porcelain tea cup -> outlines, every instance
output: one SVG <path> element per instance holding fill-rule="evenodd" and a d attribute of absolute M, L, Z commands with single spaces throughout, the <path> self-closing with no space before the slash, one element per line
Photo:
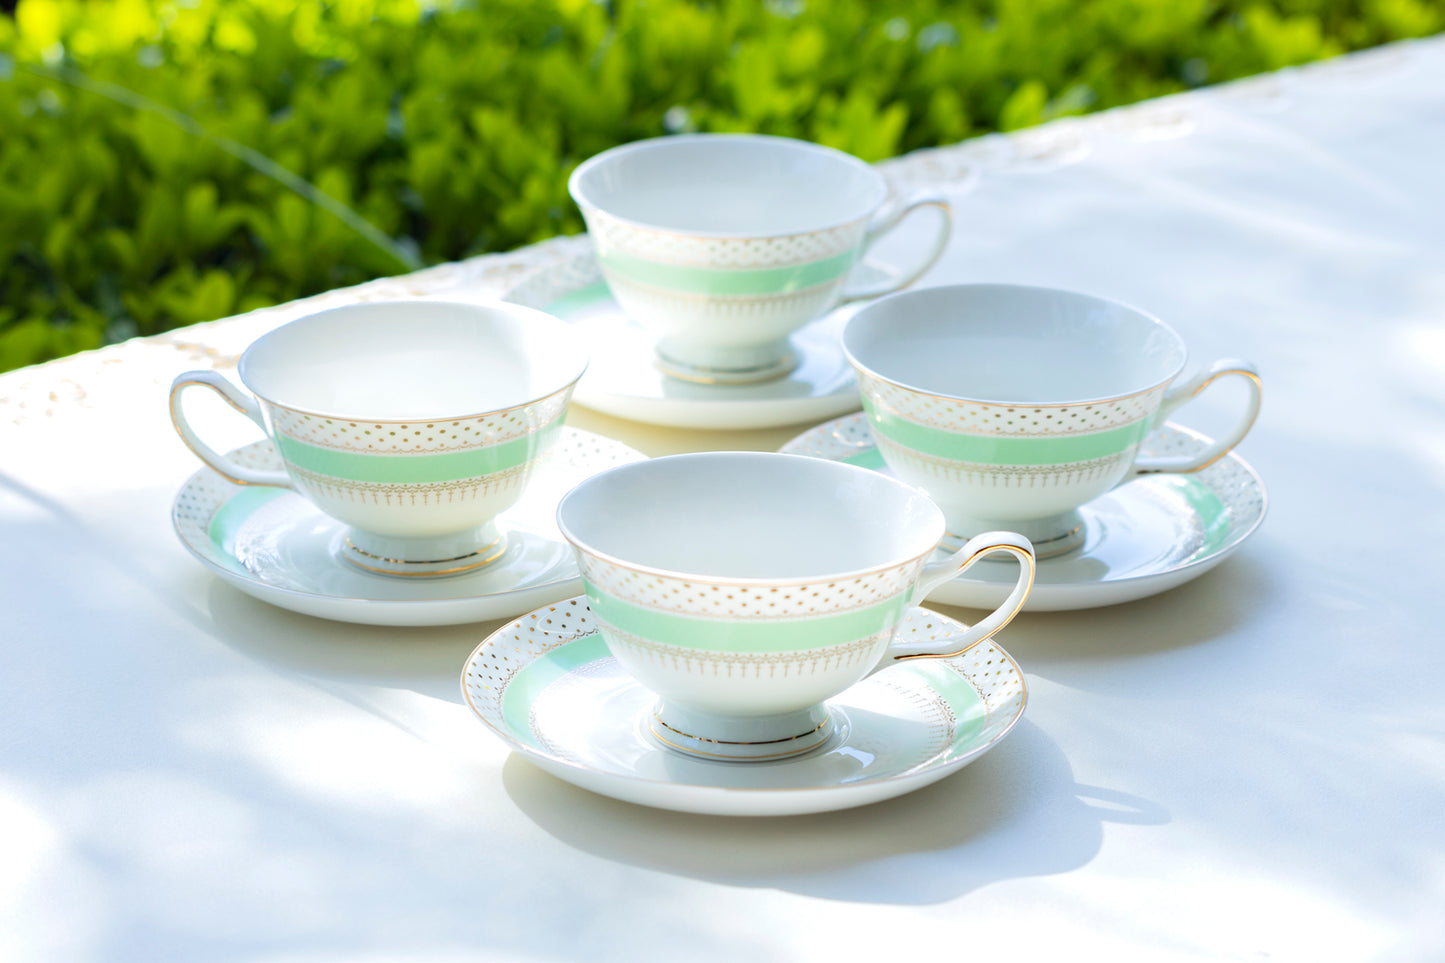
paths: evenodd
<path fill-rule="evenodd" d="M 612 469 L 584 481 L 558 503 L 558 527 L 576 550 L 589 606 L 612 655 L 641 685 L 661 697 L 649 726 L 659 742 L 695 756 L 738 760 L 777 759 L 807 751 L 827 741 L 834 731 L 825 700 L 900 660 L 949 657 L 991 637 L 1017 614 L 1033 585 L 1033 555 L 1027 540 L 1012 533 L 984 533 L 941 562 L 927 562 L 944 531 L 943 515 L 926 496 L 885 475 L 841 463 L 776 453 L 712 452 L 658 458 Z M 959 635 L 921 647 L 895 638 L 896 627 L 917 600 L 987 556 L 1002 551 L 1021 563 L 1017 581 L 1004 605 Z"/>
<path fill-rule="evenodd" d="M 782 377 L 796 366 L 788 335 L 842 301 L 877 296 L 910 284 L 934 263 L 948 240 L 950 207 L 940 194 L 917 195 L 901 203 L 891 203 L 885 181 L 869 164 L 843 152 L 799 140 L 755 135 L 699 134 L 665 137 L 623 145 L 590 158 L 572 173 L 568 189 L 584 215 L 602 274 L 621 308 L 655 337 L 657 363 L 665 373 L 686 380 L 711 383 L 749 383 Z M 921 262 L 890 282 L 869 290 L 847 287 L 850 271 L 872 244 L 911 211 L 930 206 L 943 214 L 939 229 Z"/>
<path fill-rule="evenodd" d="M 329 309 L 288 323 L 257 339 L 241 356 L 237 372 L 248 394 L 214 371 L 189 371 L 174 379 L 170 397 L 171 419 L 184 442 L 211 468 L 237 484 L 288 487 L 349 528 L 336 551 L 361 568 L 392 575 L 437 576 L 473 570 L 503 555 L 506 543 L 492 520 L 517 501 L 559 434 L 573 388 L 587 364 L 565 324 L 541 312 L 519 306 L 413 300 L 362 303 Z M 238 464 L 204 444 L 188 422 L 180 402 L 186 388 L 206 386 L 262 428 L 274 443 L 285 471 L 260 471 Z"/>
<path fill-rule="evenodd" d="M 880 453 L 897 477 L 925 491 L 945 512 L 951 544 L 996 527 L 1017 531 L 1031 539 L 1040 559 L 1072 550 L 1085 540 L 1079 507 L 1130 479 L 1152 473 L 1197 471 L 1220 459 L 1244 438 L 1258 414 L 1261 388 L 1257 370 L 1246 361 L 1222 360 L 1176 385 L 1186 361 L 1185 343 L 1170 327 L 1140 310 L 1106 299 L 1063 290 L 1002 284 L 962 284 L 907 292 L 877 301 L 849 319 L 843 334 L 844 350 L 858 373 L 864 408 Z M 1239 377 L 1249 388 L 1246 408 L 1231 431 L 1190 457 L 1137 457 L 1140 441 L 1173 411 L 1225 375 Z"/>

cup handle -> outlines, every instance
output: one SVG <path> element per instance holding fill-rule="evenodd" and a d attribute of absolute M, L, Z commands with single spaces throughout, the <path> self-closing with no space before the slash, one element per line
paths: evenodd
<path fill-rule="evenodd" d="M 905 203 L 887 208 L 880 212 L 866 230 L 862 247 L 863 255 L 880 238 L 899 224 L 910 212 L 925 207 L 934 207 L 942 214 L 941 224 L 929 253 L 917 267 L 903 278 L 885 286 L 855 291 L 845 290 L 839 303 L 875 298 L 904 288 L 922 276 L 940 257 L 951 233 L 952 213 L 950 204 L 941 193 L 921 193 L 914 195 Z"/>
<path fill-rule="evenodd" d="M 260 485 L 295 488 L 289 476 L 284 471 L 264 471 L 245 467 L 218 453 L 201 441 L 187 421 L 181 405 L 181 396 L 185 388 L 193 386 L 204 386 L 216 392 L 230 405 L 265 430 L 266 426 L 259 406 L 253 398 L 238 389 L 216 372 L 208 370 L 196 370 L 181 374 L 173 382 L 170 393 L 170 414 L 175 429 L 183 441 L 203 462 L 233 483 L 244 485 Z"/>
<path fill-rule="evenodd" d="M 958 634 L 924 647 L 897 642 L 893 643 L 873 671 L 878 671 L 900 661 L 925 658 L 944 658 L 958 655 L 989 639 L 1010 622 L 1021 610 L 1032 589 L 1035 572 L 1035 556 L 1029 539 L 1015 533 L 994 531 L 981 534 L 971 539 L 949 558 L 925 566 L 914 591 L 913 601 L 921 601 L 927 594 L 940 585 L 960 575 L 986 556 L 998 552 L 1014 555 L 1020 563 L 1019 577 L 1011 593 L 1002 605 L 987 617 Z"/>
<path fill-rule="evenodd" d="M 1219 378 L 1232 375 L 1245 378 L 1249 387 L 1249 399 L 1244 413 L 1232 431 L 1203 450 L 1188 456 L 1148 456 L 1138 458 L 1125 476 L 1124 482 L 1143 475 L 1162 473 L 1188 473 L 1202 470 L 1222 458 L 1244 438 L 1251 428 L 1258 414 L 1261 402 L 1261 381 L 1255 366 L 1245 361 L 1230 359 L 1217 361 L 1207 369 L 1184 383 L 1169 390 L 1162 401 L 1155 424 L 1161 424 L 1173 411 L 1198 395 L 1209 385 Z"/>

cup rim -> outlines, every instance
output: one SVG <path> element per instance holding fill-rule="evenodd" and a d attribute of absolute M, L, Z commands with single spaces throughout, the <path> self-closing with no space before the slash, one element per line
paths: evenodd
<path fill-rule="evenodd" d="M 735 450 L 679 453 L 621 465 L 584 479 L 559 499 L 555 515 L 558 530 L 576 550 L 617 567 L 647 575 L 708 584 L 750 587 L 790 587 L 867 576 L 925 559 L 936 550 L 946 531 L 946 523 L 941 509 L 925 495 L 898 480 L 869 469 L 840 462 L 781 452 L 746 451 Z M 820 470 L 855 473 L 896 486 L 909 496 L 919 498 L 931 509 L 937 535 L 923 552 L 894 559 L 886 563 L 850 570 L 821 572 L 813 575 L 780 577 L 711 576 L 648 565 L 621 558 L 597 548 L 575 534 L 564 518 L 564 509 L 578 494 L 613 473 L 644 471 L 650 466 L 677 460 L 697 460 L 738 454 L 767 456 L 771 459 L 786 459 L 831 466 Z"/>
<path fill-rule="evenodd" d="M 834 230 L 867 220 L 886 201 L 889 191 L 884 179 L 873 166 L 855 156 L 834 148 L 801 139 L 762 134 L 701 132 L 647 138 L 615 146 L 590 157 L 576 167 L 568 178 L 568 192 L 579 208 L 602 213 L 612 220 L 639 230 L 660 234 L 703 239 L 736 240 L 801 237 Z M 804 230 L 769 233 L 730 231 L 687 230 L 649 223 L 617 214 L 587 197 L 581 182 L 586 173 L 627 154 L 680 144 L 707 140 L 739 142 L 752 141 L 817 155 L 843 162 L 868 176 L 873 183 L 875 198 L 862 212 Z"/>
<path fill-rule="evenodd" d="M 588 368 L 590 360 L 584 350 L 574 344 L 570 325 L 551 315 L 537 309 L 498 300 L 459 301 L 424 298 L 412 299 L 391 298 L 343 304 L 310 312 L 279 325 L 252 341 L 242 353 L 237 364 L 237 376 L 253 396 L 269 405 L 299 414 L 335 420 L 366 422 L 372 424 L 413 424 L 419 421 L 460 421 L 506 413 L 536 404 L 574 387 Z M 504 314 L 527 324 L 551 327 L 574 356 L 569 378 L 546 391 L 516 404 L 462 414 L 441 414 L 404 418 L 380 418 L 354 414 L 345 414 L 285 403 L 257 389 L 247 375 L 248 362 L 254 350 L 268 339 L 289 328 L 321 317 L 368 306 L 415 307 L 419 305 L 438 305 L 466 309 L 502 309 Z"/>
<path fill-rule="evenodd" d="M 1174 328 L 1151 313 L 1123 301 L 1073 289 L 1049 286 L 994 282 L 979 282 L 941 285 L 900 292 L 883 297 L 855 313 L 845 324 L 840 339 L 843 351 L 848 360 L 859 372 L 880 381 L 923 396 L 987 407 L 1043 409 L 1088 406 L 1126 400 L 1154 391 L 1175 381 L 1188 363 L 1188 346 Z M 1083 299 L 1127 310 L 1151 322 L 1167 333 L 1179 347 L 1180 361 L 1168 376 L 1141 388 L 1121 393 L 1057 402 L 1005 401 L 954 394 L 923 388 L 898 378 L 882 374 L 859 360 L 849 345 L 848 331 L 879 305 L 898 299 L 906 299 L 931 292 L 1000 290 L 1046 292 Z"/>

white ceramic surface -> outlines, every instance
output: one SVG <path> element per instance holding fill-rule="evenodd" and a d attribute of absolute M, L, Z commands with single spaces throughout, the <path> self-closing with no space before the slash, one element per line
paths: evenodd
<path fill-rule="evenodd" d="M 1189 475 L 1154 475 L 1125 484 L 1082 508 L 1088 535 L 1083 546 L 1065 555 L 1038 561 L 1035 583 L 1024 611 L 1074 610 L 1116 604 L 1154 595 L 1201 576 L 1234 552 L 1261 524 L 1268 504 L 1264 484 L 1250 465 L 1232 452 L 1209 467 Z M 841 461 L 891 474 L 879 453 L 864 415 L 856 413 L 819 426 L 786 443 L 782 451 Z M 937 603 L 982 608 L 998 605 L 1010 586 L 1010 567 L 983 563 L 964 576 L 938 586 L 926 598 Z M 1211 440 L 1186 428 L 1166 423 L 1141 443 L 1142 455 L 1189 457 L 1210 446 Z"/>
<path fill-rule="evenodd" d="M 648 729 L 654 699 L 606 652 L 585 598 L 575 598 L 536 611 L 494 632 L 470 655 L 461 677 L 463 696 L 476 715 L 512 749 L 555 776 L 590 791 L 645 806 L 716 815 L 761 816 L 815 813 L 864 805 L 916 790 L 955 772 L 998 743 L 1021 717 L 1026 701 L 1025 681 L 1015 661 L 993 642 L 986 642 L 958 657 L 909 663 L 882 672 L 845 691 L 829 704 L 839 724 L 829 741 L 806 755 L 778 761 L 742 764 L 687 757 L 656 742 Z M 916 645 L 926 646 L 962 630 L 962 625 L 936 613 L 913 608 L 898 629 Z"/>
<path fill-rule="evenodd" d="M 592 251 L 580 251 L 572 256 L 542 267 L 502 294 L 507 300 L 546 311 L 573 326 L 592 360 L 574 393 L 573 403 L 613 416 L 650 424 L 699 429 L 748 429 L 810 423 L 859 409 L 857 380 L 841 349 L 840 337 L 843 324 L 856 308 L 848 305 L 803 326 L 789 339 L 800 364 L 785 377 L 753 385 L 700 384 L 669 377 L 658 368 L 653 356 L 651 335 L 624 312 L 605 284 Z M 864 262 L 857 271 L 887 278 L 887 270 Z"/>
<path fill-rule="evenodd" d="M 886 296 L 856 313 L 845 325 L 842 345 L 858 374 L 863 404 L 882 456 L 901 479 L 928 492 L 944 511 L 952 540 L 963 539 L 982 531 L 1006 528 L 1030 537 L 1041 559 L 1072 550 L 1088 536 L 1076 509 L 1132 478 L 1163 472 L 1191 472 L 1218 459 L 1240 442 L 1252 426 L 1260 406 L 1260 377 L 1247 361 L 1219 361 L 1195 376 L 1175 385 L 1187 357 L 1182 339 L 1159 319 L 1115 301 L 1066 290 L 1011 284 L 954 284 Z M 1140 456 L 1137 447 L 1152 427 L 1219 378 L 1237 376 L 1250 389 L 1245 409 L 1227 436 L 1188 457 Z"/>
<path fill-rule="evenodd" d="M 671 456 L 617 467 L 582 482 L 558 504 L 558 529 L 576 547 L 588 602 L 613 655 L 642 685 L 659 695 L 655 734 L 670 745 L 709 757 L 765 759 L 800 753 L 829 738 L 833 724 L 822 703 L 850 685 L 899 661 L 954 655 L 993 636 L 1016 615 L 1032 584 L 1033 554 L 1027 541 L 1012 533 L 986 532 L 937 562 L 925 562 L 944 534 L 942 514 L 924 494 L 874 471 L 824 460 L 765 452 L 706 452 Z M 1008 556 L 1015 583 L 1001 606 L 966 630 L 929 648 L 912 647 L 894 633 L 914 599 L 991 556 Z"/>
<path fill-rule="evenodd" d="M 559 434 L 571 392 L 588 363 L 569 329 L 544 313 L 501 302 L 463 303 L 415 299 L 345 305 L 302 317 L 259 337 L 240 357 L 237 372 L 249 395 L 213 370 L 186 371 L 173 381 L 170 400 L 172 422 L 185 443 L 211 468 L 238 483 L 292 489 L 351 528 L 338 549 L 360 568 L 403 576 L 441 576 L 488 564 L 506 548 L 492 521 L 518 500 Z M 283 464 L 264 471 L 232 463 L 201 440 L 188 423 L 181 400 L 185 389 L 198 386 L 211 389 L 270 435 Z"/>
<path fill-rule="evenodd" d="M 787 373 L 798 363 L 788 335 L 841 301 L 876 296 L 910 283 L 936 261 L 947 240 L 951 219 L 947 201 L 934 192 L 891 205 L 883 177 L 861 160 L 831 148 L 787 138 L 738 134 L 696 134 L 665 137 L 625 144 L 588 159 L 571 176 L 568 188 L 583 214 L 606 282 L 625 311 L 648 330 L 655 342 L 657 364 L 676 377 L 697 382 L 738 384 L 768 381 Z M 849 276 L 863 253 L 910 212 L 927 205 L 944 215 L 930 250 L 906 275 L 885 286 L 861 286 Z"/>
<path fill-rule="evenodd" d="M 522 499 L 497 520 L 508 544 L 504 556 L 477 571 L 444 578 L 402 579 L 362 571 L 337 557 L 336 542 L 345 537 L 344 527 L 297 494 L 283 489 L 237 485 L 208 468 L 195 473 L 179 491 L 172 509 L 173 524 L 184 545 L 214 574 L 249 595 L 286 609 L 336 621 L 405 626 L 457 624 L 509 617 L 582 590 L 572 549 L 558 534 L 554 520 L 556 503 L 574 484 L 599 471 L 644 457 L 616 441 L 565 427 L 555 450 Z M 256 470 L 276 470 L 281 464 L 269 439 L 232 451 L 228 457 Z"/>

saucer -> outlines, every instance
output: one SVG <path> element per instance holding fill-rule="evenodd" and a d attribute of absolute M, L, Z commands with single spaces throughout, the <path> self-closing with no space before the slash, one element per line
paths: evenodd
<path fill-rule="evenodd" d="M 841 348 L 841 329 L 859 304 L 843 306 L 801 328 L 790 339 L 798 365 L 789 375 L 759 384 L 725 385 L 696 383 L 667 376 L 657 367 L 651 335 L 622 311 L 605 284 L 592 252 L 588 250 L 543 268 L 500 296 L 506 300 L 545 311 L 576 326 L 591 357 L 591 365 L 574 392 L 573 403 L 610 415 L 634 421 L 675 427 L 713 429 L 751 429 L 784 426 L 828 418 L 860 408 L 856 378 Z M 865 261 L 855 270 L 858 283 L 873 286 L 895 275 L 891 270 Z"/>
<path fill-rule="evenodd" d="M 556 529 L 554 515 L 559 498 L 583 479 L 610 467 L 644 458 L 642 454 L 620 443 L 580 430 L 565 427 L 548 464 L 531 482 L 521 500 L 496 520 L 508 546 L 500 558 L 481 569 L 460 575 L 430 579 L 405 579 L 369 573 L 344 560 L 338 553 L 346 528 L 289 489 L 234 484 L 207 467 L 194 474 L 179 491 L 173 506 L 172 521 L 183 544 L 216 575 L 249 595 L 282 608 L 327 619 L 376 625 L 413 626 L 459 624 L 511 617 L 582 590 L 573 551 Z M 283 466 L 269 439 L 234 450 L 228 456 L 242 465 L 259 469 L 279 469 Z"/>
<path fill-rule="evenodd" d="M 1022 715 L 1026 699 L 1025 683 L 1015 660 L 990 640 L 948 659 L 922 659 L 891 667 L 859 683 L 828 702 L 837 729 L 830 740 L 807 754 L 773 762 L 718 762 L 683 755 L 656 742 L 647 725 L 657 700 L 614 661 L 593 622 L 585 596 L 542 608 L 494 632 L 469 657 L 461 679 L 464 696 L 476 715 L 513 749 L 558 778 L 602 795 L 657 808 L 717 815 L 792 815 L 850 808 L 901 795 L 934 782 L 963 767 L 1002 739 Z M 922 642 L 963 630 L 960 622 L 914 607 L 897 630 Z"/>
<path fill-rule="evenodd" d="M 1158 474 L 1134 480 L 1081 507 L 1087 535 L 1083 546 L 1064 555 L 1038 560 L 1035 582 L 1024 611 L 1074 610 L 1116 604 L 1157 594 L 1201 576 L 1233 552 L 1257 529 L 1264 516 L 1267 502 L 1264 484 L 1251 466 L 1232 452 L 1204 470 L 1186 475 Z M 866 417 L 860 413 L 822 424 L 783 445 L 782 451 L 851 463 L 887 473 L 887 468 L 873 441 Z M 1016 577 L 1011 565 L 984 560 L 963 576 L 940 586 L 927 597 L 937 603 L 987 609 L 1002 604 Z M 1141 455 L 1185 455 L 1211 443 L 1206 436 L 1169 422 L 1156 429 L 1140 446 Z"/>

